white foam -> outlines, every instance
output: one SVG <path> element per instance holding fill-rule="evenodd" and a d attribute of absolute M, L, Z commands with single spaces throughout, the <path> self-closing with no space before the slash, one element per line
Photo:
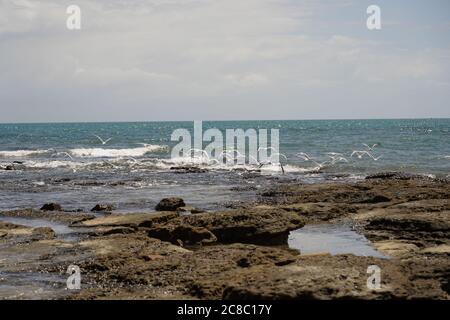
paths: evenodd
<path fill-rule="evenodd" d="M 255 170 L 259 169 L 263 173 L 268 173 L 272 174 L 281 173 L 282 170 L 279 164 L 267 164 L 261 167 L 257 164 L 243 164 L 219 163 L 211 160 L 205 157 L 200 156 L 198 157 L 182 157 L 167 159 L 156 159 L 155 166 L 161 169 L 167 169 L 174 166 L 182 166 L 186 165 L 191 166 L 196 166 L 202 169 L 222 170 L 229 171 L 238 169 L 251 170 Z M 301 167 L 292 165 L 284 164 L 283 166 L 285 173 L 304 173 L 314 171 L 315 169 Z"/>
<path fill-rule="evenodd" d="M 30 161 L 26 162 L 26 168 L 43 169 L 65 168 L 70 168 L 72 169 L 85 166 L 91 164 L 91 163 L 87 164 L 79 162 L 71 161 L 50 160 L 48 161 Z"/>
<path fill-rule="evenodd" d="M 31 156 L 35 155 L 44 154 L 50 152 L 50 150 L 18 150 L 14 151 L 0 151 L 0 157 L 5 157 L 18 158 Z"/>
<path fill-rule="evenodd" d="M 126 149 L 102 149 L 98 148 L 92 149 L 73 149 L 69 152 L 75 157 L 91 159 L 90 160 L 74 159 L 35 161 L 28 161 L 24 164 L 27 168 L 42 169 L 66 168 L 75 170 L 82 169 L 92 170 L 131 169 L 135 171 L 144 170 L 168 170 L 172 167 L 185 166 L 194 166 L 203 169 L 222 171 L 245 170 L 259 170 L 264 174 L 279 174 L 283 172 L 279 164 L 266 164 L 261 167 L 259 164 L 243 164 L 225 163 L 211 160 L 205 157 L 189 157 L 167 158 L 152 158 L 138 159 L 150 150 L 161 150 L 165 148 L 161 146 L 147 146 L 142 148 Z M 313 172 L 317 169 L 288 164 L 283 164 L 284 173 L 306 173 Z M 103 160 L 100 158 L 108 158 Z"/>
<path fill-rule="evenodd" d="M 137 148 L 119 149 L 114 149 L 92 148 L 81 148 L 68 150 L 70 154 L 76 157 L 84 157 L 103 158 L 126 157 L 137 157 L 144 156 L 146 153 L 158 151 L 163 151 L 168 149 L 168 146 L 154 145 L 145 145 L 147 146 Z"/>

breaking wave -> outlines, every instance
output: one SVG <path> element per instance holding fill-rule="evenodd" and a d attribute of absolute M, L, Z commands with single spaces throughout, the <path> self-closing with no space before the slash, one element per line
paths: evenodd
<path fill-rule="evenodd" d="M 137 148 L 119 149 L 114 149 L 92 148 L 82 148 L 72 149 L 68 151 L 72 156 L 79 157 L 107 158 L 124 157 L 139 157 L 143 156 L 148 153 L 153 152 L 159 152 L 168 150 L 168 146 L 154 145 L 145 145 L 147 146 Z"/>
<path fill-rule="evenodd" d="M 33 156 L 40 155 L 52 152 L 54 150 L 48 149 L 44 150 L 26 150 L 6 151 L 0 151 L 0 157 L 9 158 L 16 158 Z"/>

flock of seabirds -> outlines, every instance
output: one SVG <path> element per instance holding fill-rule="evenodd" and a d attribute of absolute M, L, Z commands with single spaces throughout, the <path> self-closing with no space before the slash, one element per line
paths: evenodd
<path fill-rule="evenodd" d="M 269 160 L 257 160 L 254 156 L 242 154 L 238 149 L 222 151 L 218 156 L 211 156 L 205 150 L 192 148 L 187 151 L 182 158 L 176 160 L 182 166 L 188 165 L 191 166 L 217 166 L 224 164 L 229 167 L 238 165 L 242 165 L 242 169 L 246 171 L 261 170 L 266 166 L 271 166 L 271 170 L 276 170 L 285 175 L 285 166 L 289 157 L 272 147 L 259 147 L 258 153 L 263 150 L 271 152 L 270 157 L 265 157 Z M 319 171 L 324 168 L 339 163 L 348 163 L 350 159 L 361 159 L 366 158 L 373 161 L 378 161 L 383 155 L 375 155 L 375 149 L 380 144 L 375 144 L 369 145 L 363 142 L 364 150 L 354 150 L 347 155 L 336 152 L 329 152 L 325 153 L 324 157 L 314 157 L 304 152 L 299 152 L 294 155 L 303 162 L 315 165 L 306 170 L 313 172 Z M 53 151 L 51 158 L 60 157 L 64 157 L 74 161 L 79 161 L 79 159 L 75 160 L 75 156 L 65 151 L 59 151 L 51 148 L 46 151 Z M 137 159 L 129 155 L 125 155 L 120 158 L 131 161 L 131 168 L 149 159 Z M 100 135 L 92 135 L 96 137 L 101 145 L 106 145 L 114 138 L 103 139 Z M 116 169 L 119 167 L 108 161 L 104 161 L 104 163 Z M 155 147 L 146 143 L 135 143 L 141 145 L 145 148 Z M 443 155 L 438 158 L 450 160 L 450 155 Z M 72 172 L 76 173 L 78 169 L 72 168 Z M 245 167 L 247 160 L 247 165 L 251 165 L 251 168 Z M 163 149 L 168 149 L 168 146 L 164 146 Z M 18 160 L 13 163 L 19 163 Z"/>
<path fill-rule="evenodd" d="M 212 157 L 204 150 L 192 148 L 187 153 L 191 155 L 187 159 L 191 159 L 192 163 L 199 164 L 212 165 L 221 163 L 218 158 L 223 160 L 222 163 L 235 165 L 235 160 L 244 159 L 244 164 L 247 157 L 237 150 L 224 151 L 219 154 L 218 157 Z M 319 170 L 328 165 L 333 165 L 339 162 L 349 162 L 347 158 L 341 153 L 332 152 L 326 153 L 327 161 L 321 161 L 303 152 L 298 152 L 295 156 L 306 162 L 311 162 L 316 166 L 313 170 Z M 350 158 L 355 157 L 361 159 L 365 156 L 377 162 L 383 155 L 375 156 L 373 153 L 378 144 L 369 145 L 364 143 L 362 145 L 366 147 L 366 150 L 355 150 L 350 154 Z M 268 160 L 264 161 L 260 161 L 249 154 L 248 159 L 252 161 L 259 168 L 269 165 L 279 166 L 283 174 L 285 173 L 284 167 L 282 161 L 274 161 Z M 261 150 L 271 151 L 270 160 L 276 157 L 281 158 L 287 161 L 288 157 L 273 147 L 266 147 L 268 148 L 259 147 L 258 152 Z M 73 161 L 74 157 L 67 152 L 56 152 L 51 156 L 65 156 L 69 158 Z M 98 135 L 94 135 L 102 145 L 106 145 L 113 138 L 104 139 Z M 140 161 L 130 156 L 125 157 L 136 163 Z M 149 144 L 139 143 L 145 147 L 150 146 Z"/>

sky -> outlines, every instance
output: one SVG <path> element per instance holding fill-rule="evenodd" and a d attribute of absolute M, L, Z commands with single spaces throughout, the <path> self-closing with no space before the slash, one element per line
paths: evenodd
<path fill-rule="evenodd" d="M 450 117 L 450 0 L 370 0 L 69 0 L 0 0 L 0 123 L 15 122 L 148 121 L 179 120 L 333 119 Z M 78 5 L 81 10 L 81 30 L 68 30 L 65 24 L 69 16 L 65 11 L 69 5 Z M 374 4 L 381 8 L 381 30 L 368 30 L 366 8 Z"/>

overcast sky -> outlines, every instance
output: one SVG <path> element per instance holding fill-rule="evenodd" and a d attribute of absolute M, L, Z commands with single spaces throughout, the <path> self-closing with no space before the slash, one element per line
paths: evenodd
<path fill-rule="evenodd" d="M 116 0 L 0 0 L 0 122 L 105 121 L 132 121 L 179 120 L 381 118 L 450 117 L 450 0 L 417 1 L 411 0 L 354 0 Z M 77 4 L 82 10 L 82 30 L 71 31 L 66 28 L 66 9 L 69 4 Z M 366 9 L 371 3 L 381 7 L 382 30 L 369 31 L 366 26 Z"/>

